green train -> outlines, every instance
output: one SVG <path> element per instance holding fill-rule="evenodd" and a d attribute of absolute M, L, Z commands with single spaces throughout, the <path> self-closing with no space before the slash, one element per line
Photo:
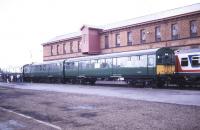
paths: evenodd
<path fill-rule="evenodd" d="M 24 81 L 41 82 L 60 82 L 67 83 L 65 82 L 74 83 L 79 83 L 83 84 L 87 83 L 94 84 L 98 80 L 123 80 L 132 85 L 140 83 L 144 85 L 156 84 L 160 86 L 164 85 L 171 77 L 175 70 L 175 55 L 173 50 L 169 48 L 159 48 L 155 49 L 151 49 L 135 51 L 115 53 L 109 54 L 90 56 L 81 57 L 77 58 L 71 58 L 64 60 L 45 62 L 41 64 L 29 64 L 23 66 L 23 75 Z"/>

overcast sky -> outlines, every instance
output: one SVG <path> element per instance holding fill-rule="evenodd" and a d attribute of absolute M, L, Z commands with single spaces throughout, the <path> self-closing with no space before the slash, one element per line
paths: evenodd
<path fill-rule="evenodd" d="M 79 31 L 81 26 L 85 24 L 98 26 L 137 17 L 166 10 L 184 6 L 193 4 L 200 3 L 200 0 L 0 0 L 0 67 L 18 66 L 32 62 L 42 62 L 42 48 L 41 44 L 49 40 L 55 36 Z"/>

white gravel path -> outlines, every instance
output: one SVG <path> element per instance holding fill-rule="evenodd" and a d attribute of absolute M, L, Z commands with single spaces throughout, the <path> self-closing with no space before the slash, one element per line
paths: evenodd
<path fill-rule="evenodd" d="M 186 105 L 191 105 L 200 106 L 200 91 L 196 90 L 177 90 L 161 89 L 141 88 L 137 88 L 117 87 L 113 87 L 105 86 L 107 87 L 99 86 L 76 85 L 62 84 L 50 84 L 30 83 L 18 83 L 20 84 L 12 83 L 0 83 L 0 86 L 10 87 L 14 88 L 27 89 L 35 90 L 48 91 L 61 92 L 72 93 L 85 94 L 94 95 L 105 96 L 122 98 L 138 100 L 150 101 L 157 102 L 168 103 Z"/>

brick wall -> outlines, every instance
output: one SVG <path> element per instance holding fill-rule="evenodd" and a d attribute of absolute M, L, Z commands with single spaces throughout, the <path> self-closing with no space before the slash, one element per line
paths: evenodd
<path fill-rule="evenodd" d="M 100 44 L 101 54 L 117 52 L 146 49 L 155 48 L 165 47 L 182 48 L 188 46 L 188 48 L 200 47 L 200 15 L 199 13 L 197 14 L 188 16 L 184 16 L 161 21 L 157 22 L 148 23 L 148 24 L 134 26 L 121 29 L 115 29 L 103 32 L 100 33 Z M 48 44 L 43 46 L 43 54 L 44 60 L 51 60 L 67 58 L 71 57 L 86 56 L 88 56 L 81 53 L 78 53 L 78 41 L 82 42 L 81 41 L 81 38 L 74 38 L 76 39 L 65 40 L 67 41 L 50 44 Z M 197 28 L 198 34 L 196 38 L 191 38 L 190 35 L 190 21 L 192 20 L 196 20 L 197 22 Z M 176 23 L 178 25 L 179 31 L 179 39 L 177 40 L 172 40 L 171 35 L 171 25 Z M 161 41 L 159 42 L 155 42 L 155 28 L 156 26 L 160 26 L 161 32 Z M 127 43 L 127 32 L 128 32 L 131 31 L 132 33 L 133 41 L 132 46 L 128 46 Z M 145 29 L 146 35 L 146 41 L 145 43 L 141 43 L 141 39 L 140 32 L 141 29 Z M 116 34 L 120 34 L 120 40 L 121 42 L 119 47 L 116 47 Z M 108 35 L 109 43 L 109 48 L 105 50 L 105 35 Z M 70 50 L 70 42 L 73 42 L 73 52 L 71 55 Z M 63 46 L 64 42 L 66 45 L 66 54 L 63 53 Z M 56 50 L 58 43 L 59 45 L 59 55 L 57 55 L 57 48 Z M 53 56 L 51 56 L 51 46 L 53 46 Z"/>

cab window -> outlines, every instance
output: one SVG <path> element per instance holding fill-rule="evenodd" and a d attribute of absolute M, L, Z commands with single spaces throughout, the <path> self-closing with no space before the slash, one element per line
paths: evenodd
<path fill-rule="evenodd" d="M 188 66 L 188 58 L 181 58 L 181 66 Z"/>
<path fill-rule="evenodd" d="M 192 66 L 200 66 L 200 56 L 193 56 L 192 59 Z"/>

